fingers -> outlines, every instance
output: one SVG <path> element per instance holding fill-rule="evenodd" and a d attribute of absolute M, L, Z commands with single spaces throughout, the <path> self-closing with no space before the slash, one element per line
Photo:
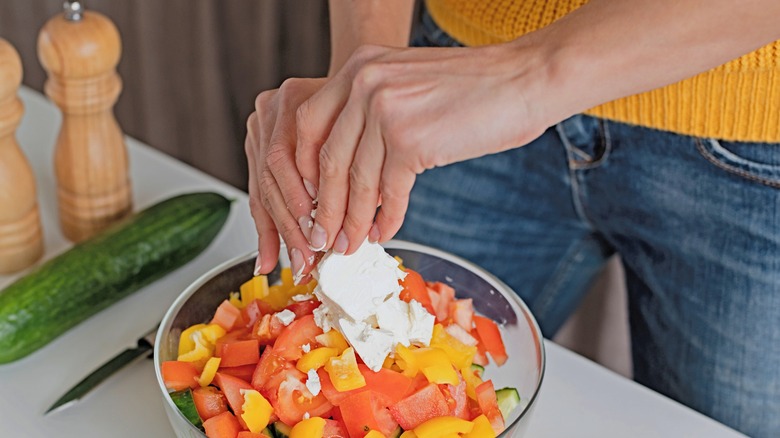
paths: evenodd
<path fill-rule="evenodd" d="M 329 137 L 318 153 L 319 169 L 319 201 L 316 212 L 316 219 L 311 234 L 311 247 L 316 251 L 321 251 L 331 247 L 337 234 L 340 230 L 346 211 L 349 192 L 349 171 L 359 141 L 363 130 L 364 114 L 359 102 L 353 101 L 347 104 L 335 123 Z"/>
<path fill-rule="evenodd" d="M 374 223 L 369 232 L 368 239 L 372 242 L 384 242 L 391 239 L 399 230 L 403 222 L 408 207 L 410 194 L 416 178 L 416 173 L 411 169 L 403 165 L 401 160 L 387 160 L 382 171 L 380 189 L 382 203 Z"/>

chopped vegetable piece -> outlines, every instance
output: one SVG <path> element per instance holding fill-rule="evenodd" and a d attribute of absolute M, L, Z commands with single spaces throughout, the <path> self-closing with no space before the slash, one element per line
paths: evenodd
<path fill-rule="evenodd" d="M 498 327 L 496 323 L 490 319 L 479 315 L 474 315 L 474 324 L 480 339 L 484 344 L 485 348 L 497 365 L 503 365 L 507 359 L 507 355 L 503 341 Z"/>
<path fill-rule="evenodd" d="M 330 358 L 331 358 L 340 354 L 336 348 L 320 347 L 306 353 L 297 361 L 296 366 L 297 369 L 305 373 L 312 369 L 316 370 L 324 366 Z"/>
<path fill-rule="evenodd" d="M 326 422 L 323 418 L 317 417 L 313 417 L 301 421 L 292 427 L 289 438 L 322 438 Z"/>
<path fill-rule="evenodd" d="M 330 419 L 325 419 L 326 423 L 323 432 L 323 438 L 344 438 L 348 437 L 348 433 L 344 425 L 340 420 Z"/>
<path fill-rule="evenodd" d="M 450 409 L 449 415 L 467 420 L 471 420 L 473 417 L 470 413 L 468 404 L 469 400 L 466 391 L 466 386 L 465 381 L 461 380 L 457 385 L 443 384 L 445 385 L 438 385 Z"/>
<path fill-rule="evenodd" d="M 197 381 L 200 386 L 203 387 L 210 385 L 219 367 L 222 358 L 213 357 L 208 359 L 204 368 Z"/>
<path fill-rule="evenodd" d="M 484 414 L 482 414 L 472 420 L 473 426 L 472 430 L 465 434 L 461 436 L 464 438 L 495 438 L 496 434 L 491 426 L 490 422 Z"/>
<path fill-rule="evenodd" d="M 467 433 L 471 431 L 474 425 L 469 421 L 450 416 L 442 416 L 428 420 L 413 429 L 418 438 L 439 438 L 448 436 L 452 434 Z"/>
<path fill-rule="evenodd" d="M 461 370 L 461 374 L 466 384 L 466 393 L 471 399 L 476 401 L 477 397 L 476 396 L 475 388 L 482 383 L 481 375 L 484 368 L 478 365 L 472 364 L 471 367 L 464 368 Z"/>
<path fill-rule="evenodd" d="M 322 331 L 315 323 L 313 315 L 306 315 L 294 321 L 284 329 L 277 339 L 273 349 L 282 357 L 288 360 L 297 360 L 303 355 L 302 346 L 305 344 L 313 345 L 316 341 L 316 336 L 322 334 Z"/>
<path fill-rule="evenodd" d="M 389 435 L 395 431 L 398 425 L 384 404 L 383 396 L 372 391 L 368 390 L 353 394 L 343 400 L 339 408 L 343 421 L 348 432 L 351 437 L 362 437 L 367 432 L 373 429 L 383 433 Z"/>
<path fill-rule="evenodd" d="M 390 412 L 394 418 L 404 430 L 412 429 L 428 420 L 440 416 L 445 416 L 449 414 L 449 407 L 443 395 L 437 385 L 433 384 L 428 385 L 395 404 L 390 407 Z"/>
<path fill-rule="evenodd" d="M 161 370 L 163 380 L 167 388 L 171 390 L 178 391 L 190 388 L 196 388 L 198 384 L 197 380 L 200 374 L 198 370 L 191 363 L 179 361 L 166 361 L 162 363 Z"/>
<path fill-rule="evenodd" d="M 496 397 L 499 409 L 500 410 L 505 421 L 507 421 L 512 412 L 520 403 L 520 397 L 517 389 L 508 387 L 494 391 L 496 392 Z"/>
<path fill-rule="evenodd" d="M 233 367 L 245 365 L 255 364 L 259 361 L 260 355 L 260 347 L 257 339 L 240 340 L 230 340 L 225 342 L 221 339 L 217 346 L 216 353 L 222 360 L 222 365 L 226 367 Z"/>
<path fill-rule="evenodd" d="M 459 381 L 457 372 L 453 368 L 451 364 L 447 363 L 445 364 L 441 364 L 433 365 L 422 368 L 422 372 L 428 380 L 428 381 L 432 383 L 457 385 Z"/>
<path fill-rule="evenodd" d="M 241 430 L 241 426 L 235 416 L 229 412 L 224 412 L 203 422 L 203 425 L 207 438 L 236 438 L 238 434 Z"/>
<path fill-rule="evenodd" d="M 193 333 L 201 329 L 202 328 L 206 327 L 206 324 L 195 324 L 182 331 L 179 342 L 178 347 L 178 356 L 180 356 L 191 351 L 195 348 L 195 342 L 192 337 Z"/>
<path fill-rule="evenodd" d="M 255 433 L 248 431 L 240 431 L 236 438 L 275 438 L 270 430 L 266 428 L 259 433 Z"/>
<path fill-rule="evenodd" d="M 241 316 L 241 310 L 232 304 L 231 304 L 229 300 L 224 300 L 217 309 L 213 318 L 210 323 L 219 325 L 221 327 L 226 331 L 230 331 L 234 328 L 243 324 L 243 320 Z"/>
<path fill-rule="evenodd" d="M 215 377 L 214 382 L 222 391 L 226 397 L 229 405 L 242 427 L 246 427 L 241 416 L 243 412 L 242 407 L 245 401 L 241 390 L 248 390 L 253 389 L 250 384 L 242 380 L 232 376 L 224 374 L 218 372 Z"/>
<path fill-rule="evenodd" d="M 174 392 L 169 394 L 172 400 L 179 410 L 190 423 L 199 428 L 202 426 L 202 422 L 193 399 L 192 391 L 188 388 L 186 390 Z"/>
<path fill-rule="evenodd" d="M 318 343 L 325 347 L 336 348 L 339 354 L 343 353 L 344 350 L 349 347 L 349 345 L 346 340 L 341 333 L 336 330 L 331 330 L 327 332 L 316 336 L 315 339 Z"/>
<path fill-rule="evenodd" d="M 455 324 L 469 333 L 472 329 L 474 311 L 472 298 L 466 299 L 457 299 L 452 302 L 450 306 L 450 317 Z"/>
<path fill-rule="evenodd" d="M 365 438 L 386 438 L 386 436 L 382 433 L 376 430 L 371 429 L 364 437 Z"/>
<path fill-rule="evenodd" d="M 296 319 L 313 313 L 313 310 L 320 306 L 321 303 L 315 299 L 305 301 L 295 302 L 284 308 L 291 311 L 296 314 Z"/>
<path fill-rule="evenodd" d="M 460 369 L 471 364 L 477 349 L 475 346 L 468 346 L 459 341 L 447 333 L 441 324 L 436 324 L 433 329 L 433 333 L 430 346 L 444 350 L 453 365 L 458 369 Z"/>
<path fill-rule="evenodd" d="M 220 391 L 213 387 L 209 386 L 208 387 L 198 388 L 192 391 L 192 397 L 199 416 L 204 420 L 206 420 L 227 411 L 227 402 L 225 396 Z"/>
<path fill-rule="evenodd" d="M 403 288 L 400 294 L 400 299 L 409 302 L 413 299 L 419 302 L 429 313 L 433 314 L 435 313 L 428 292 L 426 284 L 420 274 L 413 270 L 406 268 L 406 277 L 400 282 Z"/>
<path fill-rule="evenodd" d="M 273 410 L 273 408 L 269 402 L 257 391 L 252 389 L 246 390 L 241 389 L 240 392 L 244 398 L 241 417 L 249 430 L 254 433 L 258 433 L 268 426 Z"/>
<path fill-rule="evenodd" d="M 267 276 L 263 275 L 253 277 L 248 281 L 241 285 L 240 289 L 241 295 L 241 301 L 244 306 L 248 305 L 253 301 L 257 299 L 262 299 L 268 296 L 269 292 L 269 289 Z"/>
<path fill-rule="evenodd" d="M 498 406 L 495 390 L 491 380 L 487 380 L 475 388 L 478 404 L 480 409 L 490 422 L 491 425 L 495 433 L 498 434 L 504 429 L 505 425 L 503 416 Z"/>
<path fill-rule="evenodd" d="M 330 378 L 331 384 L 339 391 L 347 391 L 365 386 L 367 382 L 358 369 L 355 353 L 353 348 L 349 347 L 339 356 L 330 358 L 324 367 Z"/>
<path fill-rule="evenodd" d="M 220 366 L 218 372 L 236 377 L 248 382 L 252 380 L 253 375 L 256 365 L 254 364 L 245 365 L 233 367 L 228 367 Z"/>

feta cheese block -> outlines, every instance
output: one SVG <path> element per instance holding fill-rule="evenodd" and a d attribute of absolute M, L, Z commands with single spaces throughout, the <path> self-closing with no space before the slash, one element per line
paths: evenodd
<path fill-rule="evenodd" d="M 365 241 L 354 254 L 347 256 L 329 252 L 322 259 L 312 275 L 319 283 L 313 292 L 322 303 L 314 312 L 315 323 L 326 332 L 332 329 L 340 331 L 364 363 L 372 370 L 378 371 L 387 357 L 393 353 L 398 343 L 407 346 L 413 344 L 429 346 L 435 317 L 428 313 L 421 304 L 413 299 L 409 304 L 399 298 L 402 288 L 399 283 L 406 275 L 394 258 L 388 255 L 380 245 Z"/>

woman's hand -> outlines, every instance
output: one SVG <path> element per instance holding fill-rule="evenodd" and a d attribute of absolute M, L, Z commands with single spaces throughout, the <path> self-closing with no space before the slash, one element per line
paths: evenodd
<path fill-rule="evenodd" d="M 541 134 L 553 121 L 545 113 L 543 102 L 545 70 L 540 58 L 520 46 L 507 44 L 480 48 L 391 48 L 372 46 L 361 47 L 328 83 L 298 109 L 296 162 L 300 175 L 318 189 L 318 203 L 313 229 L 309 231 L 311 248 L 318 251 L 330 248 L 339 253 L 352 253 L 368 235 L 369 241 L 385 241 L 393 237 L 401 226 L 416 175 L 425 170 L 523 145 Z M 375 208 L 382 201 L 378 214 Z"/>
<path fill-rule="evenodd" d="M 308 246 L 308 236 L 302 233 L 300 223 L 305 221 L 303 229 L 311 229 L 307 224 L 311 219 L 312 199 L 307 192 L 295 165 L 296 129 L 296 111 L 301 104 L 323 86 L 326 79 L 287 79 L 279 89 L 265 91 L 258 96 L 255 103 L 255 112 L 250 115 L 247 125 L 248 132 L 245 145 L 249 170 L 248 186 L 250 209 L 257 228 L 259 253 L 254 274 L 270 272 L 276 266 L 279 250 L 279 233 L 286 243 L 292 269 L 298 280 L 310 270 L 314 257 Z"/>

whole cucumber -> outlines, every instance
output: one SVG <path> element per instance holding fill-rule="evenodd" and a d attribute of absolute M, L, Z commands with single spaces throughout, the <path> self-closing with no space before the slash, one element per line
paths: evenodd
<path fill-rule="evenodd" d="M 33 352 L 84 320 L 135 291 L 190 261 L 208 246 L 227 220 L 230 210 L 230 201 L 217 193 L 204 192 L 180 195 L 163 201 L 144 210 L 52 259 L 0 292 L 0 363 L 13 362 Z"/>

